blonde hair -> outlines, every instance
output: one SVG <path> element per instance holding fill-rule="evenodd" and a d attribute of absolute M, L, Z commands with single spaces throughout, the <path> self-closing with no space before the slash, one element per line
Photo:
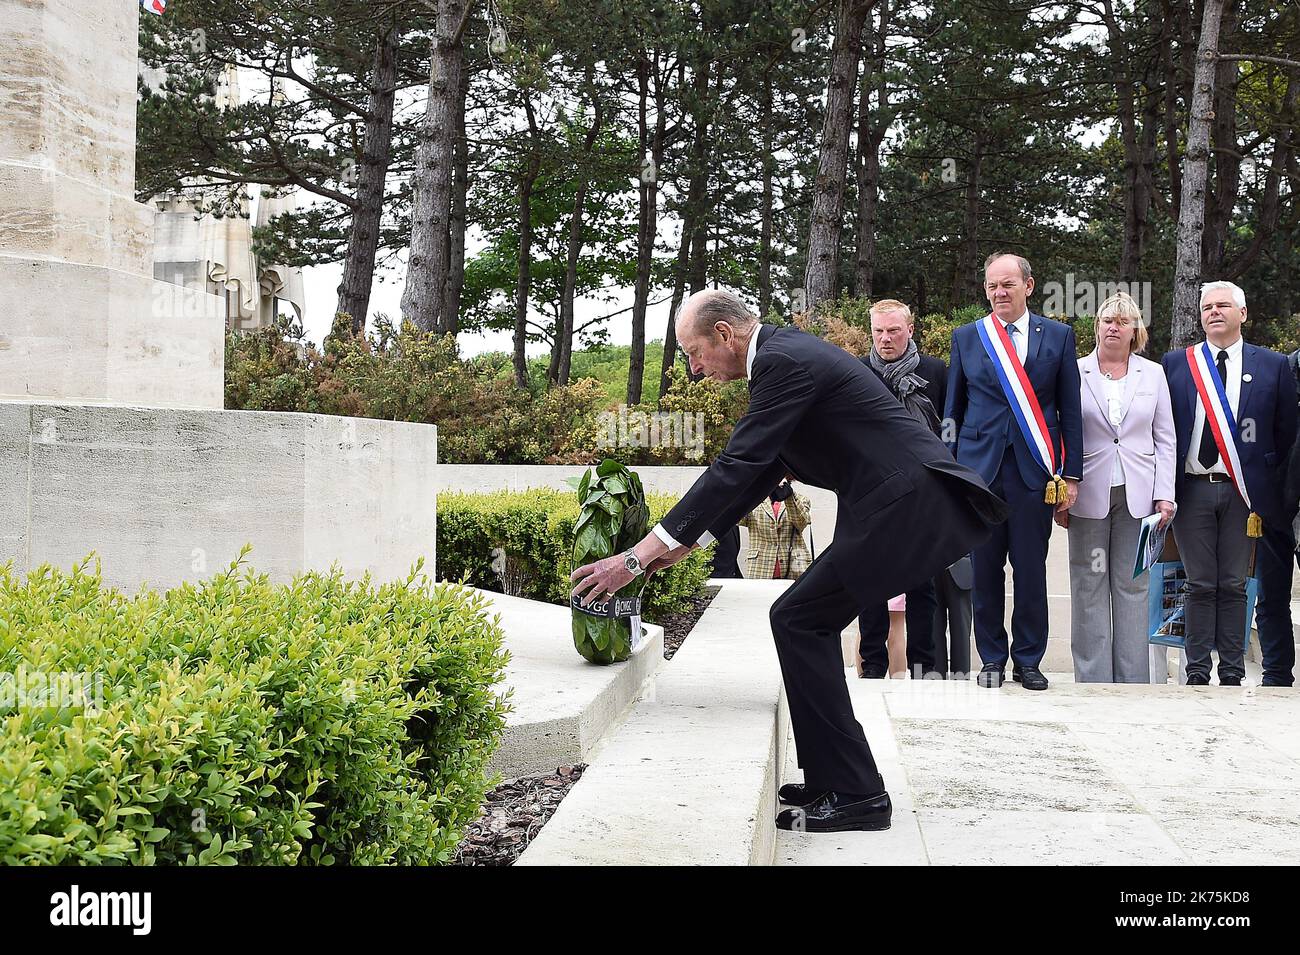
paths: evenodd
<path fill-rule="evenodd" d="M 1128 319 L 1135 329 L 1130 345 L 1130 353 L 1139 353 L 1145 350 L 1149 337 L 1144 318 L 1136 302 L 1127 292 L 1119 291 L 1107 298 L 1097 310 L 1095 324 L 1099 325 L 1102 319 L 1111 314 Z"/>
<path fill-rule="evenodd" d="M 914 323 L 914 317 L 908 305 L 896 299 L 882 299 L 872 304 L 869 309 L 869 316 L 874 317 L 879 313 L 896 311 L 903 313 L 906 321 L 910 324 Z"/>

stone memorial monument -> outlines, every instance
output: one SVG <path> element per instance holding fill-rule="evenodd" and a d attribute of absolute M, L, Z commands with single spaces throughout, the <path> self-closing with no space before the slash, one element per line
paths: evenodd
<path fill-rule="evenodd" d="M 106 581 L 119 586 L 167 586 L 216 573 L 251 542 L 253 565 L 280 578 L 338 562 L 351 577 L 368 572 L 382 580 L 403 576 L 420 556 L 432 574 L 435 542 L 436 430 L 435 426 L 331 416 L 223 410 L 224 305 L 217 296 L 153 279 L 152 208 L 134 201 L 138 0 L 0 0 L 0 270 L 0 559 L 22 572 L 46 562 L 65 567 L 94 551 L 101 558 Z"/>

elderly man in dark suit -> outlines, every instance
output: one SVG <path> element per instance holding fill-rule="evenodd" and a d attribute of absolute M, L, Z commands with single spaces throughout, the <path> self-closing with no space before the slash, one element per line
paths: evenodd
<path fill-rule="evenodd" d="M 975 643 L 983 664 L 977 683 L 988 688 L 1002 686 L 1008 656 L 1013 664 L 1013 677 L 1027 690 L 1046 690 L 1049 682 L 1039 668 L 1047 647 L 1049 618 L 1046 583 L 1046 563 L 1054 510 L 1066 510 L 1074 504 L 1082 471 L 1082 421 L 1079 371 L 1074 333 L 1069 326 L 1031 313 L 1026 303 L 1035 286 L 1029 262 L 1019 255 L 995 252 L 985 262 L 985 293 L 993 312 L 986 318 L 953 331 L 944 423 L 945 439 L 955 446 L 956 461 L 976 471 L 1010 506 L 1014 516 L 973 554 Z M 1009 557 L 1014 573 L 1014 601 L 1010 647 L 1004 623 L 1005 587 L 1004 567 Z"/>
<path fill-rule="evenodd" d="M 1247 314 L 1244 292 L 1232 282 L 1219 281 L 1203 284 L 1200 303 L 1204 340 L 1187 349 L 1166 354 L 1162 360 L 1170 390 L 1176 435 L 1176 491 L 1179 508 L 1172 527 L 1189 582 L 1185 611 L 1187 685 L 1209 684 L 1212 651 L 1217 651 L 1219 685 L 1241 685 L 1244 673 L 1246 583 L 1254 538 L 1264 536 L 1260 565 L 1265 602 L 1259 626 L 1265 685 L 1292 685 L 1295 654 L 1293 632 L 1272 624 L 1282 610 L 1269 602 L 1290 584 L 1291 523 L 1294 514 L 1282 497 L 1285 471 L 1297 431 L 1296 383 L 1285 356 L 1245 342 L 1240 331 Z M 1285 584 L 1275 578 L 1285 573 Z"/>
<path fill-rule="evenodd" d="M 873 343 L 872 350 L 862 361 L 877 374 L 913 418 L 937 435 L 940 430 L 940 416 L 943 412 L 947 367 L 941 359 L 919 353 L 914 336 L 914 320 L 910 308 L 900 300 L 885 299 L 874 302 L 869 311 Z M 907 668 L 918 679 L 935 669 L 934 627 L 937 604 L 935 580 L 928 580 L 905 594 L 906 648 Z M 889 630 L 889 612 L 886 604 L 867 609 L 859 618 L 860 650 L 863 662 L 862 673 L 863 678 L 884 678 L 888 673 L 887 639 Z"/>
<path fill-rule="evenodd" d="M 1006 515 L 1006 507 L 972 471 L 957 464 L 940 441 L 910 416 L 875 375 L 844 350 L 796 329 L 762 325 L 733 293 L 708 289 L 690 297 L 678 319 L 678 338 L 693 370 L 721 381 L 748 378 L 751 402 L 721 454 L 653 531 L 630 551 L 574 570 L 574 596 L 584 602 L 617 592 L 637 574 L 667 566 L 729 528 L 769 494 L 788 472 L 801 483 L 836 491 L 838 506 L 835 539 L 770 609 L 770 621 L 785 684 L 803 783 L 782 786 L 781 799 L 797 807 L 778 814 L 778 827 L 814 831 L 887 829 L 893 809 L 862 729 L 854 717 L 842 662 L 840 632 L 863 608 L 915 587 L 979 544 Z"/>

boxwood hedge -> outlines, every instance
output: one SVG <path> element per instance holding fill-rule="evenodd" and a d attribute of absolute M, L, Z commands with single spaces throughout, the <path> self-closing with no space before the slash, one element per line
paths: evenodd
<path fill-rule="evenodd" d="M 447 580 L 463 580 L 472 586 L 493 590 L 503 589 L 520 596 L 567 605 L 571 588 L 573 536 L 580 509 L 575 493 L 551 489 L 531 489 L 519 492 L 441 493 L 438 497 L 437 558 L 439 576 Z M 652 622 L 684 608 L 686 599 L 701 593 L 711 571 L 711 551 L 707 548 L 695 551 L 676 564 L 652 575 L 643 592 L 643 617 Z M 647 495 L 652 526 L 666 514 L 678 499 L 671 495 L 651 493 Z"/>
<path fill-rule="evenodd" d="M 416 568 L 407 579 L 381 586 L 344 580 L 339 572 L 306 574 L 279 586 L 237 562 L 203 583 L 127 596 L 103 585 L 98 565 L 86 562 L 66 572 L 44 566 L 22 578 L 0 565 L 0 672 L 8 691 L 0 694 L 0 862 L 8 864 L 425 864 L 450 861 L 464 825 L 476 816 L 490 782 L 484 768 L 503 731 L 507 704 L 496 689 L 506 660 L 500 627 L 485 614 L 483 597 L 453 584 L 432 585 Z M 32 691 L 33 675 L 85 674 L 93 706 Z"/>

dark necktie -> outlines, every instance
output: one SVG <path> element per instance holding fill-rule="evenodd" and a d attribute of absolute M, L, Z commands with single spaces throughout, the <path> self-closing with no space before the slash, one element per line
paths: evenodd
<path fill-rule="evenodd" d="M 1017 326 L 1013 323 L 1007 323 L 1006 326 L 1007 332 L 1013 348 L 1019 358 L 1019 351 L 1016 339 L 1018 332 Z"/>
<path fill-rule="evenodd" d="M 1211 469 L 1218 461 L 1220 457 L 1219 453 L 1208 418 L 1210 413 L 1208 407 L 1205 411 L 1207 419 L 1203 425 L 1202 437 L 1198 451 L 1198 459 L 1201 465 L 1207 470 Z M 1216 364 L 1220 378 L 1224 385 L 1226 393 L 1227 381 L 1226 366 L 1227 354 L 1226 350 L 1220 350 L 1216 357 Z"/>

